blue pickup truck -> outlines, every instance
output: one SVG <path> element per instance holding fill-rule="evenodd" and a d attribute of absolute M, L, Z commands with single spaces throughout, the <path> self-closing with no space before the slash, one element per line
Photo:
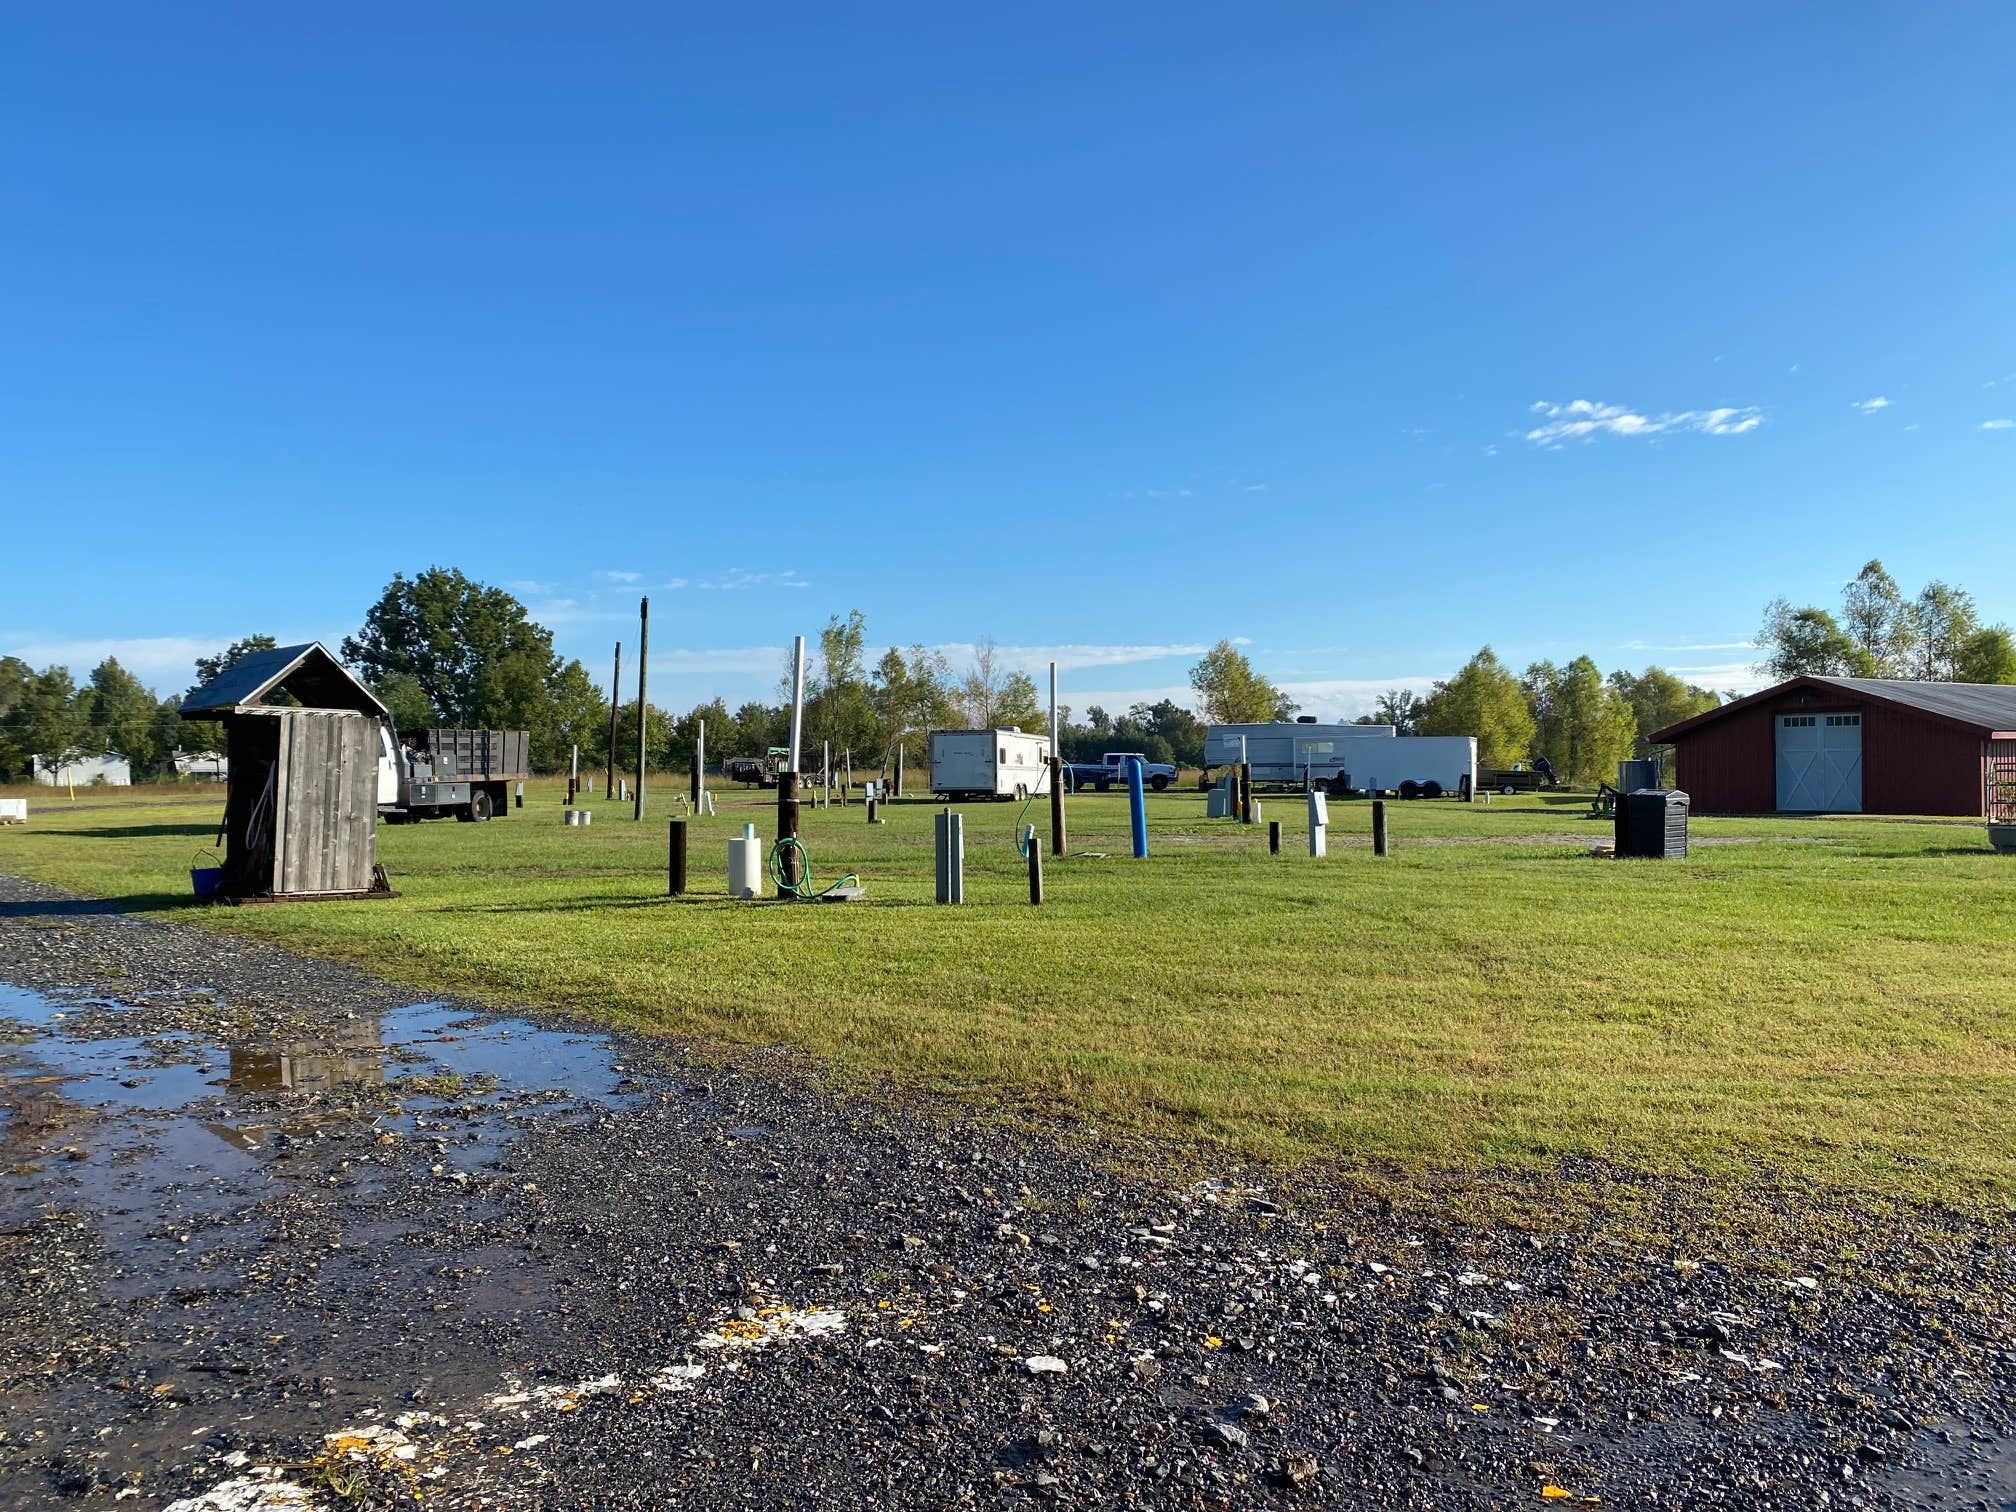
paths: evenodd
<path fill-rule="evenodd" d="M 1126 780 L 1125 763 L 1130 757 L 1142 761 L 1144 783 L 1157 792 L 1167 789 L 1176 778 L 1176 770 L 1171 764 L 1151 762 L 1139 752 L 1107 752 L 1099 763 L 1076 762 L 1066 764 L 1065 770 L 1072 788 L 1092 787 L 1101 793 Z"/>

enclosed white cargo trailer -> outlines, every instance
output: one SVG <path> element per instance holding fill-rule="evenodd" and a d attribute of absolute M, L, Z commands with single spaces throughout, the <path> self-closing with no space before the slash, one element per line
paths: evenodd
<path fill-rule="evenodd" d="M 1024 798 L 1042 788 L 1050 749 L 1047 735 L 1028 734 L 1012 727 L 986 730 L 933 731 L 930 736 L 930 772 L 932 793 L 954 798 Z"/>
<path fill-rule="evenodd" d="M 1346 752 L 1344 773 L 1330 782 L 1330 790 L 1396 794 L 1403 797 L 1473 796 L 1476 782 L 1476 739 L 1468 736 L 1405 736 L 1386 741 L 1355 741 Z"/>
<path fill-rule="evenodd" d="M 1368 741 L 1397 739 L 1392 724 L 1328 724 L 1280 721 L 1264 723 L 1239 723 L 1208 726 L 1203 759 L 1207 776 L 1215 768 L 1235 766 L 1243 759 L 1252 764 L 1254 782 L 1302 785 L 1307 781 L 1327 784 L 1348 765 L 1346 752 Z"/>

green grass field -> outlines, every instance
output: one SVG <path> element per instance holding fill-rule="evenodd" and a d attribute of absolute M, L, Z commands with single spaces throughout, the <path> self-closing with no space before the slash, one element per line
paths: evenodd
<path fill-rule="evenodd" d="M 665 898 L 666 804 L 641 827 L 604 802 L 588 830 L 563 828 L 557 789 L 541 788 L 504 821 L 381 828 L 379 853 L 402 895 L 395 900 L 232 909 L 188 906 L 186 866 L 214 829 L 220 804 L 201 792 L 37 794 L 30 826 L 0 830 L 0 867 L 131 906 L 368 965 L 423 992 L 456 989 L 734 1045 L 796 1046 L 845 1078 L 952 1092 L 991 1106 L 1070 1115 L 1118 1132 L 1189 1136 L 1271 1159 L 1327 1158 L 1364 1169 L 1542 1167 L 1564 1155 L 1593 1155 L 1642 1172 L 1803 1183 L 1851 1197 L 1921 1197 L 2003 1209 L 2016 1187 L 2015 859 L 1994 856 L 1979 825 L 1865 820 L 1695 820 L 1696 855 L 1684 863 L 1613 862 L 1588 854 L 1610 831 L 1580 800 L 1390 804 L 1397 854 L 1373 858 L 1364 803 L 1333 804 L 1330 859 L 1305 857 L 1300 796 L 1265 798 L 1289 833 L 1282 857 L 1267 856 L 1264 830 L 1208 821 L 1195 791 L 1151 797 L 1152 858 L 1128 858 L 1122 796 L 1071 799 L 1073 857 L 1049 866 L 1050 902 L 1033 910 L 1013 839 L 1016 805 L 968 805 L 967 905 L 933 907 L 930 802 L 893 804 L 886 827 L 868 828 L 862 807 L 806 812 L 803 830 L 818 881 L 859 871 L 870 901 L 838 906 L 730 902 L 725 896 L 725 842 L 746 818 L 772 830 L 768 796 L 730 788 L 693 833 L 694 897 Z"/>

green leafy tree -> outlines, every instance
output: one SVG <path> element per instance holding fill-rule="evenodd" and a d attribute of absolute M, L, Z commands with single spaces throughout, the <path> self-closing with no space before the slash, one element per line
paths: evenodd
<path fill-rule="evenodd" d="M 1138 704 L 1130 709 L 1127 717 L 1151 735 L 1165 741 L 1173 754 L 1167 759 L 1180 766 L 1202 767 L 1206 726 L 1188 709 L 1167 698 L 1155 702 Z"/>
<path fill-rule="evenodd" d="M 892 646 L 878 661 L 867 692 L 876 727 L 876 743 L 886 770 L 900 744 L 907 768 L 929 759 L 926 743 L 930 729 L 949 727 L 957 720 L 952 675 L 944 655 L 915 644 L 906 653 Z"/>
<path fill-rule="evenodd" d="M 397 731 L 415 731 L 435 726 L 441 722 L 417 679 L 409 673 L 395 673 L 372 684 L 372 690 L 386 707 Z"/>
<path fill-rule="evenodd" d="M 33 751 L 26 738 L 24 708 L 34 676 L 29 664 L 15 656 L 0 658 L 0 780 L 17 780 L 29 773 Z"/>
<path fill-rule="evenodd" d="M 2016 638 L 2007 627 L 1996 626 L 1977 630 L 1966 638 L 1955 659 L 1955 680 L 1968 683 L 1995 684 L 2016 683 Z"/>
<path fill-rule="evenodd" d="M 1200 712 L 1208 724 L 1257 723 L 1292 717 L 1297 705 L 1270 682 L 1254 670 L 1248 657 L 1228 640 L 1221 640 L 1190 670 L 1190 683 L 1197 695 Z"/>
<path fill-rule="evenodd" d="M 821 632 L 807 671 L 804 736 L 810 748 L 805 754 L 808 767 L 818 756 L 820 743 L 830 744 L 837 760 L 841 752 L 859 747 L 865 754 L 876 742 L 876 720 L 865 665 L 865 617 L 857 608 L 844 617 L 833 615 Z"/>
<path fill-rule="evenodd" d="M 1961 680 L 1957 674 L 1962 653 L 1969 640 L 1981 628 L 1973 599 L 1968 593 L 1936 580 L 1925 585 L 1910 606 L 1914 647 L 1909 677 L 1936 682 Z"/>
<path fill-rule="evenodd" d="M 1767 606 L 1765 623 L 1758 642 L 1765 654 L 1763 666 L 1772 679 L 1784 680 L 1799 676 L 1850 676 L 1873 675 L 1862 649 L 1826 610 L 1814 607 L 1794 608 L 1782 597 Z"/>
<path fill-rule="evenodd" d="M 32 757 L 39 757 L 45 765 L 61 766 L 78 758 L 89 738 L 84 705 L 69 671 L 63 666 L 52 666 L 30 678 L 19 709 L 21 741 Z"/>
<path fill-rule="evenodd" d="M 1449 680 L 1437 682 L 1424 700 L 1416 720 L 1416 733 L 1427 735 L 1468 735 L 1477 738 L 1481 766 L 1508 766 L 1531 755 L 1535 732 L 1534 718 L 1521 683 L 1486 645 Z"/>
<path fill-rule="evenodd" d="M 1915 654 L 1916 626 L 1914 615 L 1897 583 L 1878 560 L 1870 560 L 1844 590 L 1842 628 L 1856 649 L 1857 675 L 1892 678 L 1908 676 Z"/>
<path fill-rule="evenodd" d="M 994 723 L 999 726 L 1011 726 L 1030 732 L 1047 730 L 1047 715 L 1042 707 L 1040 695 L 1033 679 L 1026 672 L 1016 671 L 1005 677 L 998 694 L 994 711 Z"/>
<path fill-rule="evenodd" d="M 158 748 L 156 737 L 157 701 L 153 694 L 114 658 L 108 658 L 95 668 L 88 686 L 79 697 L 79 710 L 88 732 L 84 742 L 102 752 L 121 754 L 127 758 L 136 781 L 149 780 L 167 763 L 167 752 Z"/>
<path fill-rule="evenodd" d="M 696 753 L 700 722 L 705 721 L 707 766 L 717 770 L 723 757 L 738 750 L 740 737 L 735 716 L 719 697 L 695 707 L 674 723 L 672 761 L 675 768 L 690 771 Z"/>
<path fill-rule="evenodd" d="M 413 678 L 435 712 L 447 725 L 476 728 L 529 728 L 539 722 L 540 704 L 549 697 L 548 682 L 559 670 L 550 632 L 530 619 L 523 605 L 508 592 L 473 581 L 457 570 L 431 567 L 410 580 L 398 573 L 366 615 L 363 629 L 343 641 L 342 654 L 374 687 L 402 674 Z"/>
<path fill-rule="evenodd" d="M 580 661 L 571 659 L 553 672 L 548 685 L 549 694 L 541 724 L 531 730 L 534 764 L 548 770 L 559 770 L 567 764 L 573 747 L 578 744 L 584 771 L 600 767 L 606 762 L 609 733 L 609 707 L 605 695 Z"/>
<path fill-rule="evenodd" d="M 1391 724 L 1397 735 L 1404 736 L 1416 733 L 1415 727 L 1423 705 L 1421 697 L 1408 689 L 1388 689 L 1376 697 L 1373 711 L 1368 715 L 1361 716 L 1354 722 L 1362 724 Z"/>
<path fill-rule="evenodd" d="M 1619 761 L 1631 755 L 1637 736 L 1637 723 L 1629 704 L 1614 686 L 1607 683 L 1592 659 L 1582 655 L 1559 669 L 1544 661 L 1529 668 L 1524 684 L 1535 713 L 1535 752 L 1547 758 L 1562 781 L 1584 785 L 1613 778 Z"/>
<path fill-rule="evenodd" d="M 1641 758 L 1660 755 L 1666 774 L 1671 775 L 1671 752 L 1652 744 L 1652 733 L 1716 707 L 1723 701 L 1716 692 L 1686 683 L 1663 668 L 1654 666 L 1637 675 L 1621 670 L 1611 673 L 1610 682 L 1632 711 L 1636 734 L 1632 754 Z"/>

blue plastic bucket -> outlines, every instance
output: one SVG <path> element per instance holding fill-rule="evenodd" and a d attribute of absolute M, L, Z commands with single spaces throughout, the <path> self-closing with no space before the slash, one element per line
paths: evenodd
<path fill-rule="evenodd" d="M 221 865 L 199 867 L 191 866 L 189 873 L 194 897 L 201 900 L 214 898 L 220 890 L 223 871 Z"/>

